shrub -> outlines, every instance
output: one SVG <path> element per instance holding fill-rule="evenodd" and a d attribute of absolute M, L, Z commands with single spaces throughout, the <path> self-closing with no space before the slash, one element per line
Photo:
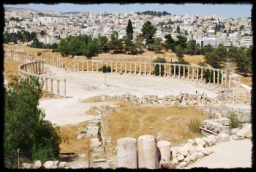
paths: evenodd
<path fill-rule="evenodd" d="M 189 130 L 194 133 L 200 133 L 201 121 L 200 123 L 199 119 L 192 119 L 190 122 L 189 126 Z"/>
<path fill-rule="evenodd" d="M 238 120 L 237 117 L 238 116 L 234 113 L 232 113 L 227 117 L 230 119 L 231 123 L 231 128 L 240 128 L 241 126 L 241 125 Z"/>
<path fill-rule="evenodd" d="M 38 52 L 37 54 L 39 57 L 42 53 L 43 52 Z"/>

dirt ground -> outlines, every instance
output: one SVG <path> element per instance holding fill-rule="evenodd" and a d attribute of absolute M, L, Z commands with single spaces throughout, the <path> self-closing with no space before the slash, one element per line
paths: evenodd
<path fill-rule="evenodd" d="M 46 114 L 46 119 L 51 121 L 56 126 L 60 126 L 60 135 L 62 139 L 61 152 L 70 152 L 85 151 L 89 148 L 85 145 L 88 143 L 88 139 L 77 140 L 76 137 L 78 128 L 86 127 L 88 120 L 95 118 L 95 113 L 92 109 L 96 106 L 108 106 L 118 103 L 116 102 L 83 102 L 83 100 L 105 94 L 112 96 L 130 93 L 131 94 L 135 94 L 136 96 L 156 94 L 160 96 L 168 95 L 172 94 L 177 95 L 181 92 L 185 92 L 192 94 L 194 94 L 196 90 L 207 93 L 207 95 L 214 97 L 217 95 L 208 90 L 198 88 L 196 84 L 192 82 L 187 82 L 176 80 L 168 80 L 161 78 L 154 78 L 154 82 L 152 82 L 153 77 L 122 76 L 118 75 L 108 76 L 107 79 L 108 87 L 103 87 L 103 77 L 99 74 L 84 74 L 77 72 L 72 73 L 62 72 L 51 67 L 51 71 L 58 77 L 67 77 L 67 99 L 54 98 L 46 91 L 44 91 L 44 97 L 40 99 L 40 103 L 39 107 L 44 109 Z M 196 118 L 195 114 L 199 114 L 198 118 L 203 119 L 200 112 L 194 111 L 191 109 L 170 109 L 140 108 L 140 109 L 123 107 L 123 109 L 112 110 L 106 122 L 109 127 L 109 130 L 115 131 L 118 133 L 109 133 L 113 138 L 113 143 L 115 144 L 117 136 L 120 137 L 125 135 L 117 135 L 119 134 L 131 131 L 131 133 L 136 130 L 134 137 L 147 133 L 151 133 L 155 135 L 161 133 L 163 137 L 168 139 L 175 144 L 181 139 L 173 134 L 165 134 L 171 131 L 171 128 L 186 128 L 181 130 L 186 134 L 187 130 L 187 126 L 192 117 L 190 114 L 194 114 L 193 118 Z M 176 59 L 176 55 L 172 53 L 158 54 L 147 51 L 145 53 L 136 57 L 127 55 L 127 60 L 148 60 L 150 56 L 161 57 L 165 57 L 167 60 Z M 7 81 L 9 81 L 8 74 L 17 74 L 18 67 L 21 63 L 14 61 L 5 60 L 4 65 L 5 69 L 4 76 Z M 146 122 L 152 123 L 152 121 L 163 122 L 168 122 L 164 119 L 168 118 L 169 116 L 176 125 L 169 123 L 164 127 L 151 131 Z M 24 49 L 28 52 L 42 52 L 42 58 L 50 58 L 59 56 L 59 53 L 53 53 L 49 50 L 32 49 L 25 46 L 21 48 Z M 134 127 L 129 125 L 130 129 L 126 131 L 122 128 L 118 128 L 119 124 L 111 125 L 113 116 L 125 126 L 125 120 L 132 122 L 129 123 L 134 123 Z M 194 64 L 203 61 L 203 56 L 185 56 L 185 59 Z M 103 59 L 114 58 L 118 59 L 118 55 L 116 55 L 104 54 L 99 57 L 93 57 L 93 59 Z M 65 63 L 70 63 L 74 59 L 70 57 L 65 57 Z M 175 112 L 184 114 L 184 117 L 179 119 L 175 114 L 178 115 Z M 130 110 L 131 117 L 129 120 L 126 115 Z M 244 82 L 250 83 L 250 79 L 248 77 Z M 155 114 L 161 115 L 161 118 L 155 118 Z M 120 114 L 117 118 L 114 114 Z M 180 120 L 178 124 L 176 120 Z M 156 127 L 155 125 L 151 127 Z"/>

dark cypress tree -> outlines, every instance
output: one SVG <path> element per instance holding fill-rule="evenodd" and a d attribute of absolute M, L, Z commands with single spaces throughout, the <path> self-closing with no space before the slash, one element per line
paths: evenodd
<path fill-rule="evenodd" d="M 132 24 L 129 18 L 128 24 L 126 28 L 127 37 L 130 37 L 131 41 L 133 38 L 133 29 Z"/>

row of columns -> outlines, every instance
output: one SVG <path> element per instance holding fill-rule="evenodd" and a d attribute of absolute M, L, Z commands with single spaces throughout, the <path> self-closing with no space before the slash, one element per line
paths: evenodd
<path fill-rule="evenodd" d="M 23 78 L 29 78 L 29 76 L 33 76 L 38 77 L 41 79 L 39 80 L 43 86 L 43 89 L 47 91 L 49 91 L 53 94 L 54 94 L 53 87 L 53 81 L 57 82 L 56 83 L 56 93 L 57 97 L 60 97 L 60 82 L 61 80 L 56 78 L 48 77 L 42 77 L 38 74 L 41 74 L 41 71 L 42 73 L 44 68 L 43 65 L 45 63 L 41 62 L 31 62 L 33 63 L 24 64 L 19 67 L 18 71 L 19 75 Z M 66 98 L 66 79 L 63 79 L 63 98 Z M 48 87 L 49 85 L 50 83 L 50 88 Z"/>
<path fill-rule="evenodd" d="M 146 75 L 155 76 L 154 71 L 157 64 L 159 72 L 159 77 L 171 77 L 181 79 L 185 79 L 202 82 L 204 81 L 204 71 L 209 70 L 212 74 L 212 78 L 211 80 L 213 84 L 219 84 L 227 86 L 227 80 L 229 83 L 229 87 L 231 81 L 229 76 L 227 76 L 227 72 L 222 70 L 216 69 L 207 68 L 198 66 L 193 66 L 189 65 L 160 63 L 142 62 L 128 62 L 108 61 L 83 60 L 75 60 L 73 64 L 73 71 L 86 71 L 87 73 L 100 72 L 103 66 L 111 67 L 110 73 L 117 73 L 138 75 Z"/>

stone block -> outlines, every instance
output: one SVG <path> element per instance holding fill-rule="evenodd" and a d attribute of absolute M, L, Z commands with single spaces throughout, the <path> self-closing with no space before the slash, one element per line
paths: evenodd
<path fill-rule="evenodd" d="M 222 126 L 220 130 L 221 133 L 224 133 L 230 135 L 231 130 L 231 126 Z"/>
<path fill-rule="evenodd" d="M 38 169 L 41 168 L 42 164 L 40 160 L 39 160 L 35 161 L 35 162 L 33 166 L 34 169 Z"/>
<path fill-rule="evenodd" d="M 248 135 L 250 135 L 251 131 L 251 129 L 249 128 L 245 128 L 245 127 L 241 129 L 235 134 L 238 136 L 244 138 Z"/>
<path fill-rule="evenodd" d="M 44 166 L 45 169 L 49 169 L 53 168 L 54 164 L 53 165 L 53 161 L 46 161 L 43 166 Z"/>
<path fill-rule="evenodd" d="M 205 149 L 204 148 L 202 145 L 198 145 L 197 148 L 197 152 L 201 152 Z"/>
<path fill-rule="evenodd" d="M 31 168 L 31 164 L 27 163 L 22 163 L 22 168 L 25 169 L 30 169 Z"/>
<path fill-rule="evenodd" d="M 216 140 L 215 135 L 208 135 L 207 138 L 209 138 L 212 142 L 213 145 L 216 144 Z"/>
<path fill-rule="evenodd" d="M 201 145 L 204 146 L 205 145 L 205 141 L 204 141 L 200 138 L 195 138 L 195 142 L 197 145 Z"/>
<path fill-rule="evenodd" d="M 223 142 L 230 141 L 230 136 L 229 135 L 224 133 L 221 133 L 217 135 L 216 138 L 217 142 Z"/>
<path fill-rule="evenodd" d="M 240 129 L 238 128 L 235 128 L 231 129 L 231 135 L 235 135 Z"/>
<path fill-rule="evenodd" d="M 191 160 L 190 161 L 190 156 L 188 155 L 183 161 L 187 163 L 188 164 Z"/>
<path fill-rule="evenodd" d="M 177 165 L 179 161 L 178 160 L 177 158 L 173 158 L 172 161 L 173 164 Z"/>
<path fill-rule="evenodd" d="M 183 146 L 179 148 L 179 151 L 181 155 L 186 156 L 188 155 L 189 147 L 185 146 Z"/>
<path fill-rule="evenodd" d="M 213 120 L 224 126 L 230 126 L 231 124 L 231 122 L 229 118 L 222 117 L 222 118 L 217 119 Z"/>
<path fill-rule="evenodd" d="M 179 165 L 182 169 L 183 168 L 187 166 L 187 163 L 185 162 L 180 162 Z"/>
<path fill-rule="evenodd" d="M 190 155 L 196 153 L 197 152 L 197 148 L 196 147 L 192 147 L 189 149 L 189 153 Z"/>
<path fill-rule="evenodd" d="M 198 160 L 200 157 L 200 159 L 204 157 L 205 156 L 203 152 L 198 152 Z"/>
<path fill-rule="evenodd" d="M 205 142 L 205 146 L 209 147 L 213 145 L 213 143 L 211 139 L 207 137 L 205 137 L 201 139 Z"/>
<path fill-rule="evenodd" d="M 178 161 L 180 162 L 184 160 L 184 156 L 183 155 L 179 155 L 177 158 Z"/>

